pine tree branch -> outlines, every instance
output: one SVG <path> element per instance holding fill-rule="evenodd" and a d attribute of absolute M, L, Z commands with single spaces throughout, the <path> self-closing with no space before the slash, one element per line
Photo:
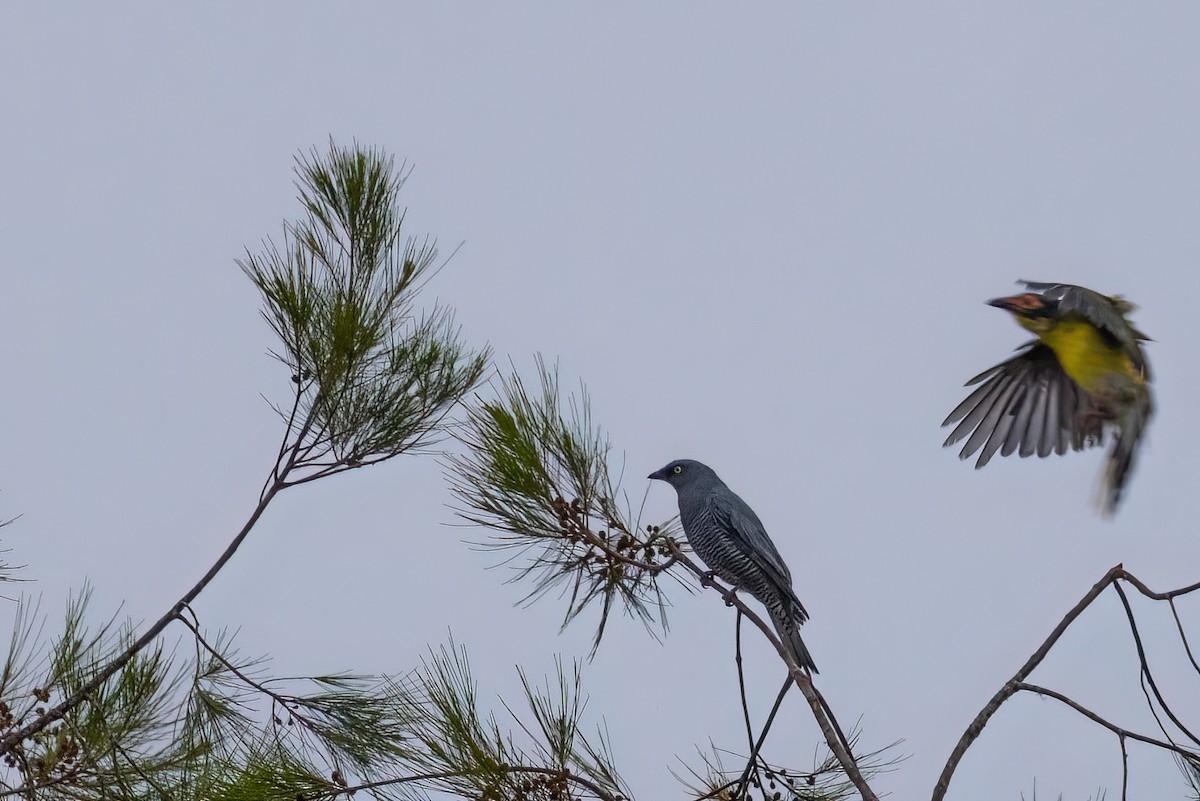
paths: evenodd
<path fill-rule="evenodd" d="M 436 248 L 429 242 L 399 246 L 403 212 L 397 198 L 406 175 L 393 169 L 393 160 L 377 149 L 338 148 L 332 141 L 328 155 L 297 158 L 298 189 L 308 218 L 285 226 L 286 251 L 267 243 L 263 255 L 237 262 L 263 296 L 262 314 L 284 346 L 274 355 L 290 368 L 295 392 L 273 468 L 261 489 L 258 504 L 235 537 L 199 581 L 141 635 L 56 706 L 0 738 L 0 756 L 9 756 L 24 742 L 83 704 L 164 632 L 201 593 L 232 558 L 274 498 L 282 489 L 339 472 L 382 461 L 429 442 L 438 432 L 449 409 L 480 382 L 488 357 L 487 349 L 471 355 L 460 343 L 449 312 L 437 309 L 416 320 L 411 313 L 411 300 L 424 281 L 435 273 Z M 329 461 L 310 475 L 294 476 L 328 455 Z"/>
<path fill-rule="evenodd" d="M 344 793 L 348 797 L 361 790 L 369 790 L 405 784 L 435 782 L 439 780 L 459 778 L 467 775 L 460 771 L 441 771 L 374 781 L 334 789 L 328 792 L 299 797 L 298 801 L 332 801 Z M 565 769 L 553 769 L 529 766 L 505 765 L 502 769 L 508 773 L 533 775 L 543 777 L 550 782 L 572 784 L 586 791 L 601 801 L 629 801 L 624 796 L 611 793 L 585 777 Z"/>
<path fill-rule="evenodd" d="M 157 638 L 170 623 L 180 618 L 182 612 L 206 587 L 234 555 L 279 489 L 278 484 L 273 484 L 264 494 L 249 518 L 222 554 L 204 575 L 169 611 L 164 614 L 140 637 L 71 696 L 33 722 L 11 733 L 0 739 L 0 756 L 8 754 L 15 745 L 60 719 L 68 712 L 78 706 L 129 662 L 133 657 Z"/>
<path fill-rule="evenodd" d="M 118 672 L 142 650 L 152 643 L 173 621 L 180 619 L 182 611 L 202 592 L 234 555 L 282 486 L 277 481 L 270 485 L 239 532 L 205 574 L 193 587 L 134 642 L 99 671 L 95 676 L 72 695 L 28 724 L 9 733 L 0 739 L 0 756 L 7 755 L 22 742 L 62 718 L 89 698 L 93 693 Z"/>
<path fill-rule="evenodd" d="M 178 619 L 185 626 L 191 630 L 198 645 L 246 685 L 267 697 L 301 723 L 304 727 L 318 736 L 323 733 L 310 719 L 295 708 L 297 705 L 293 699 L 275 692 L 260 682 L 256 681 L 235 665 L 204 638 L 196 623 L 181 614 Z M 195 616 L 194 611 L 189 607 L 184 610 Z"/>

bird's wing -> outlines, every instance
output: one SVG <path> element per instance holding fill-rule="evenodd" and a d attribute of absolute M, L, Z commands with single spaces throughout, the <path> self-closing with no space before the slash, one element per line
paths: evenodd
<path fill-rule="evenodd" d="M 1050 347 L 1035 340 L 1023 346 L 1024 350 L 1016 356 L 987 370 L 968 381 L 966 386 L 980 385 L 947 416 L 942 426 L 958 423 L 943 445 L 950 446 L 967 437 L 959 458 L 966 459 L 982 448 L 975 468 L 982 468 L 998 450 L 1004 457 L 1018 450 L 1022 458 L 1035 454 L 1042 458 L 1053 452 L 1063 454 L 1070 448 L 1080 450 L 1093 442 L 1083 435 L 1086 414 L 1092 409 L 1090 397 L 1065 373 Z"/>
<path fill-rule="evenodd" d="M 793 591 L 790 571 L 756 514 L 738 495 L 728 491 L 710 495 L 711 510 L 716 521 L 740 535 L 729 539 L 755 567 L 760 570 L 790 598 L 798 611 L 800 622 L 807 620 L 808 614 Z"/>
<path fill-rule="evenodd" d="M 1077 285 L 1022 281 L 1026 288 L 1041 293 L 1045 296 L 1057 300 L 1061 311 L 1067 313 L 1073 312 L 1082 316 L 1094 325 L 1104 334 L 1127 351 L 1139 370 L 1145 371 L 1146 367 L 1139 342 L 1149 338 L 1134 327 L 1125 315 L 1134 309 L 1134 305 L 1119 297 L 1111 297 Z"/>

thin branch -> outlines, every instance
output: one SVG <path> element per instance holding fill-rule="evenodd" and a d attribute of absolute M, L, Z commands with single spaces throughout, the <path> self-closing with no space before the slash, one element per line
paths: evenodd
<path fill-rule="evenodd" d="M 128 751 L 120 745 L 109 728 L 106 721 L 101 718 L 101 724 L 114 751 L 112 759 L 114 768 L 119 774 L 120 770 L 120 757 L 123 757 L 135 773 L 162 798 L 170 798 L 168 789 L 161 785 L 148 773 L 142 768 Z"/>
<path fill-rule="evenodd" d="M 734 797 L 740 796 L 748 781 L 753 768 L 759 760 L 761 751 L 777 713 L 789 689 L 795 683 L 789 673 L 775 700 L 757 740 L 751 744 L 751 749 L 747 765 L 737 783 L 738 789 Z"/>
<path fill-rule="evenodd" d="M 1106 573 L 1063 618 L 1046 639 L 1014 676 L 999 689 L 981 710 L 963 733 L 947 761 L 932 793 L 932 801 L 943 801 L 956 768 L 967 751 L 1002 704 L 1018 691 L 1033 686 L 1023 684 L 1024 680 L 1040 664 L 1070 626 L 1111 584 L 1116 588 L 1124 603 L 1137 646 L 1142 672 L 1144 693 L 1147 677 L 1164 710 L 1183 731 L 1187 732 L 1167 707 L 1148 673 L 1145 655 L 1126 596 L 1117 582 L 1122 579 L 1144 596 L 1153 600 L 1172 602 L 1176 598 L 1200 590 L 1200 582 L 1165 592 L 1154 591 L 1118 564 Z M 1125 732 L 1126 737 L 1157 745 L 1177 753 L 1194 756 L 1191 752 L 1177 746 L 1130 732 Z M 1070 700 L 1051 691 L 1043 692 L 1073 705 Z M 1102 719 L 1094 718 L 1102 725 L 1106 724 Z M 1081 713 L 1092 716 L 1080 707 Z"/>
<path fill-rule="evenodd" d="M 282 487 L 277 481 L 269 487 L 242 528 L 205 574 L 192 588 L 133 643 L 99 671 L 75 693 L 30 723 L 9 733 L 0 739 L 0 756 L 9 754 L 22 742 L 62 718 L 85 701 L 93 693 L 125 666 L 130 660 L 159 636 L 170 623 L 181 618 L 181 613 L 207 586 L 233 556 L 264 512 L 271 501 Z"/>
<path fill-rule="evenodd" d="M 615 548 L 606 540 L 584 523 L 586 513 L 582 510 L 578 510 L 564 519 L 569 527 L 569 533 L 578 536 L 590 546 L 599 550 L 610 559 L 654 575 L 666 571 L 678 561 L 674 551 L 669 558 L 661 562 L 648 562 L 634 558 Z M 612 521 L 617 523 L 614 528 L 630 534 L 619 521 Z"/>
<path fill-rule="evenodd" d="M 736 616 L 735 631 L 735 660 L 737 671 L 739 691 L 750 756 L 746 770 L 743 776 L 743 783 L 747 778 L 755 762 L 757 753 L 754 746 L 753 728 L 750 720 L 746 690 L 742 650 L 741 632 L 743 617 L 739 610 Z"/>
<path fill-rule="evenodd" d="M 302 801 L 318 801 L 326 798 L 333 799 L 344 793 L 349 797 L 361 790 L 369 790 L 405 784 L 427 782 L 458 778 L 469 774 L 462 771 L 442 771 L 374 781 L 345 787 L 339 786 L 323 793 L 297 797 Z M 555 781 L 571 783 L 587 791 L 602 801 L 628 801 L 623 796 L 610 793 L 599 785 L 584 777 L 565 769 L 553 769 L 530 766 L 519 766 L 507 765 L 502 769 L 510 773 L 539 775 Z"/>
<path fill-rule="evenodd" d="M 260 693 L 270 698 L 291 716 L 299 721 L 303 726 L 319 736 L 323 733 L 311 720 L 294 708 L 294 700 L 273 691 L 260 682 L 256 681 L 235 665 L 208 642 L 198 628 L 198 624 L 181 614 L 178 620 L 191 630 L 198 645 L 206 651 L 242 682 Z M 195 619 L 195 612 L 188 606 L 185 610 Z"/>
<path fill-rule="evenodd" d="M 722 792 L 735 784 L 737 788 L 733 797 L 741 797 L 750 776 L 758 764 L 760 751 L 784 697 L 792 682 L 790 674 L 779 692 L 767 718 L 762 731 L 756 741 L 749 715 L 741 646 L 741 632 L 743 616 L 740 609 L 736 615 L 735 636 L 735 659 L 738 674 L 739 692 L 748 741 L 749 753 L 746 766 L 739 779 L 720 788 L 717 793 Z"/>
<path fill-rule="evenodd" d="M 1174 598 L 1167 600 L 1173 616 L 1179 636 L 1184 647 L 1185 652 L 1195 671 L 1200 674 L 1200 664 L 1198 664 L 1191 648 L 1175 603 Z"/>
<path fill-rule="evenodd" d="M 295 425 L 296 417 L 300 408 L 302 398 L 308 388 L 302 384 L 303 379 L 299 374 L 292 378 L 297 382 L 292 407 L 287 417 L 283 436 L 281 440 L 274 467 L 271 473 L 264 482 L 260 495 L 260 499 L 271 484 L 278 481 L 281 477 L 281 466 L 284 462 L 284 458 L 290 447 L 293 451 L 300 443 L 300 439 L 296 441 L 295 445 L 289 446 L 290 438 Z M 312 382 L 310 378 L 306 383 L 310 386 Z"/>
<path fill-rule="evenodd" d="M 297 796 L 297 801 L 319 801 L 323 799 L 334 799 L 338 796 L 344 794 L 348 797 L 361 790 L 369 790 L 408 783 L 434 781 L 460 777 L 464 773 L 457 771 L 445 771 L 441 772 L 433 772 L 403 777 L 373 781 L 344 787 L 340 785 L 319 793 Z"/>
<path fill-rule="evenodd" d="M 286 479 L 293 469 L 302 463 L 308 452 L 312 449 L 313 445 L 304 446 L 304 441 L 311 431 L 315 423 L 316 418 L 314 414 L 308 413 L 293 442 L 290 446 L 286 444 L 292 428 L 291 419 L 284 435 L 283 443 L 284 447 L 283 452 L 287 454 L 286 462 L 278 458 L 272 472 L 272 481 L 267 490 L 276 492 L 288 486 Z M 299 404 L 302 391 L 298 386 L 296 403 Z"/>
<path fill-rule="evenodd" d="M 999 689 L 976 716 L 960 738 L 947 761 L 933 790 L 932 801 L 943 801 L 956 768 L 968 749 L 979 736 L 991 718 L 1004 702 L 1014 694 L 1024 680 L 1044 659 L 1068 628 L 1105 589 L 1124 573 L 1123 565 L 1117 565 L 1106 573 L 1063 618 L 1037 650 L 1032 654 L 1014 676 Z"/>
<path fill-rule="evenodd" d="M 1126 737 L 1123 733 L 1118 736 L 1122 759 L 1122 780 L 1121 801 L 1128 801 L 1127 795 L 1129 774 L 1128 755 L 1126 744 Z"/>
<path fill-rule="evenodd" d="M 1169 600 L 1195 592 L 1200 589 L 1200 582 L 1165 592 L 1159 592 L 1152 590 L 1136 577 L 1123 569 L 1123 565 L 1119 565 L 1112 569 L 1119 572 L 1118 577 L 1127 582 L 1145 596 L 1154 600 Z"/>
<path fill-rule="evenodd" d="M 721 595 L 728 605 L 734 606 L 756 625 L 773 646 L 790 671 L 793 680 L 808 702 L 815 720 L 832 753 L 864 801 L 879 801 L 877 797 L 863 776 L 850 750 L 845 747 L 839 734 L 840 727 L 835 728 L 831 721 L 832 716 L 828 711 L 828 706 L 816 691 L 807 672 L 797 664 L 788 649 L 784 647 L 772 628 L 740 599 L 732 589 L 725 588 L 685 554 L 673 540 L 668 539 L 668 547 L 676 561 L 696 576 L 704 587 L 714 589 Z"/>
<path fill-rule="evenodd" d="M 1174 739 L 1168 730 L 1155 704 L 1148 686 L 1144 672 L 1139 672 L 1139 687 L 1143 694 L 1147 707 L 1155 721 L 1157 726 L 1167 741 L 1176 744 Z"/>
<path fill-rule="evenodd" d="M 829 719 L 831 725 L 838 736 L 847 752 L 852 753 L 853 749 L 851 741 L 843 731 L 832 710 L 822 693 L 814 686 L 813 691 L 819 700 Z"/>
<path fill-rule="evenodd" d="M 1057 700 L 1106 729 L 1121 737 L 1138 741 L 1194 760 L 1197 756 L 1197 752 L 1120 727 L 1103 718 L 1096 713 L 1084 707 L 1064 694 L 1041 686 L 1020 682 L 1015 687 L 1015 691 L 1025 691 Z"/>
<path fill-rule="evenodd" d="M 1144 647 L 1128 598 L 1118 582 L 1113 584 L 1114 588 L 1120 597 L 1125 611 L 1132 635 L 1136 645 L 1142 676 L 1149 686 L 1160 706 L 1172 722 L 1196 745 L 1200 745 L 1200 740 L 1180 721 L 1167 704 L 1156 683 L 1150 670 Z"/>

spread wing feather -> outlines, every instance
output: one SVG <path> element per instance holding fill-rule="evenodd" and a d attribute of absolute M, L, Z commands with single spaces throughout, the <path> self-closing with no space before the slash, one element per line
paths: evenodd
<path fill-rule="evenodd" d="M 944 443 L 946 447 L 967 439 L 959 455 L 963 460 L 980 451 L 975 468 L 982 468 L 997 452 L 1006 457 L 1016 451 L 1022 458 L 1035 454 L 1042 458 L 1053 452 L 1063 454 L 1069 449 L 1081 450 L 1089 444 L 1082 432 L 1080 422 L 1092 408 L 1090 398 L 1068 377 L 1050 348 L 1034 340 L 1023 346 L 1019 354 L 973 377 L 965 386 L 980 385 L 947 416 L 942 426 L 957 424 Z"/>

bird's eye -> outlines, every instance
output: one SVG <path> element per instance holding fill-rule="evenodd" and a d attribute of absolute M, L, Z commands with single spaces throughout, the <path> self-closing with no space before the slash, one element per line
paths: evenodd
<path fill-rule="evenodd" d="M 673 474 L 678 474 L 682 473 L 683 469 L 684 468 L 680 465 L 676 465 L 673 469 Z"/>

